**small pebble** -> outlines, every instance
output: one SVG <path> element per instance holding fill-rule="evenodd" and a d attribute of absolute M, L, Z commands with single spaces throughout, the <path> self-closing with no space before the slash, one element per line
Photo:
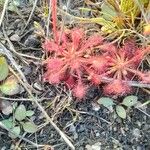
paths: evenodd
<path fill-rule="evenodd" d="M 96 137 L 99 137 L 100 135 L 100 133 L 98 131 L 96 134 Z"/>
<path fill-rule="evenodd" d="M 79 150 L 85 150 L 85 148 L 83 147 L 79 147 Z"/>
<path fill-rule="evenodd" d="M 3 114 L 8 115 L 12 113 L 13 111 L 12 103 L 11 103 L 8 101 L 2 101 L 1 104 L 1 109 Z"/>
<path fill-rule="evenodd" d="M 133 136 L 137 138 L 141 137 L 141 133 L 139 129 L 137 128 L 136 127 L 133 131 Z"/>
<path fill-rule="evenodd" d="M 28 75 L 32 72 L 32 68 L 28 66 L 24 66 L 22 67 L 24 75 Z"/>
<path fill-rule="evenodd" d="M 78 126 L 76 130 L 78 131 L 76 132 L 81 132 L 85 131 L 85 126 L 81 124 L 81 125 Z"/>
<path fill-rule="evenodd" d="M 20 37 L 16 34 L 13 34 L 10 38 L 11 41 L 18 42 L 20 41 Z"/>
<path fill-rule="evenodd" d="M 101 150 L 101 147 L 97 145 L 92 145 L 92 150 Z"/>
<path fill-rule="evenodd" d="M 87 144 L 85 148 L 87 149 L 85 150 L 101 150 L 101 143 L 99 142 L 97 143 L 96 143 L 92 145 Z"/>
<path fill-rule="evenodd" d="M 6 150 L 8 149 L 4 146 L 0 149 L 2 150 Z"/>
<path fill-rule="evenodd" d="M 112 129 L 115 131 L 117 131 L 117 128 L 115 127 Z"/>
<path fill-rule="evenodd" d="M 38 48 L 40 45 L 40 41 L 34 36 L 32 35 L 28 37 L 25 41 L 25 43 L 24 43 L 26 47 Z"/>
<path fill-rule="evenodd" d="M 92 144 L 92 150 L 101 150 L 101 143 L 99 142 L 97 144 L 96 142 L 93 146 Z"/>
<path fill-rule="evenodd" d="M 85 146 L 86 150 L 91 150 L 91 146 L 89 144 Z"/>
<path fill-rule="evenodd" d="M 120 119 L 119 116 L 116 120 L 116 122 L 121 123 L 122 123 L 121 117 Z"/>
<path fill-rule="evenodd" d="M 95 111 L 99 111 L 100 109 L 100 105 L 96 103 L 93 102 L 92 105 L 92 109 Z"/>
<path fill-rule="evenodd" d="M 69 127 L 69 131 L 72 132 L 76 132 L 76 129 L 74 125 L 72 123 Z"/>
<path fill-rule="evenodd" d="M 136 121 L 136 123 L 140 128 L 142 124 L 140 123 L 142 122 Z"/>
<path fill-rule="evenodd" d="M 145 124 L 143 127 L 144 130 L 149 130 L 150 129 L 150 125 L 149 124 Z"/>
<path fill-rule="evenodd" d="M 33 87 L 37 90 L 42 91 L 43 90 L 41 85 L 39 83 L 35 82 L 33 85 Z"/>
<path fill-rule="evenodd" d="M 137 146 L 137 149 L 135 150 L 142 150 L 142 147 L 141 146 Z"/>

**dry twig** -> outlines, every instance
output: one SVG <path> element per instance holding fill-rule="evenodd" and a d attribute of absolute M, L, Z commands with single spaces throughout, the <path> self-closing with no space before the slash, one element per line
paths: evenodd
<path fill-rule="evenodd" d="M 0 19 L 0 27 L 1 27 L 5 14 L 9 0 L 5 0 L 4 6 L 2 12 Z"/>
<path fill-rule="evenodd" d="M 38 0 L 35 0 L 33 6 L 32 10 L 30 14 L 26 24 L 23 30 L 24 31 L 28 25 L 31 19 L 36 7 Z"/>

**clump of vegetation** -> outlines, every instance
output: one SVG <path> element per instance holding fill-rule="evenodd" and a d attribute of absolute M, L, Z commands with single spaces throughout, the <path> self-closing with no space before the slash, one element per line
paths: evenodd
<path fill-rule="evenodd" d="M 134 0 L 115 0 L 117 1 L 111 0 L 105 0 L 107 1 L 103 1 L 101 6 L 96 5 L 96 8 L 98 9 L 87 9 L 87 11 L 91 11 L 95 17 L 89 19 L 81 18 L 80 19 L 81 21 L 85 21 L 91 23 L 96 23 L 102 26 L 101 29 L 102 30 L 104 34 L 108 34 L 112 33 L 113 35 L 115 32 L 115 37 L 117 37 L 121 35 L 122 37 L 127 30 L 127 37 L 132 31 L 130 30 L 135 30 L 141 33 L 141 27 L 143 27 L 145 21 L 147 21 L 146 16 L 145 13 L 145 10 L 148 10 L 149 5 L 149 1 L 147 0 L 140 0 L 142 1 Z M 85 11 L 86 11 L 86 8 L 81 8 Z M 86 1 L 87 5 L 89 5 L 88 1 L 87 3 Z M 145 15 L 145 16 L 143 16 L 141 15 Z M 120 34 L 124 33 L 123 34 L 123 35 Z M 141 18 L 143 17 L 144 19 Z"/>
<path fill-rule="evenodd" d="M 130 108 L 131 110 L 131 107 L 136 106 L 138 102 L 138 97 L 134 95 L 128 95 L 130 96 L 126 96 L 122 101 L 122 103 L 118 104 L 116 103 L 114 99 L 107 97 L 100 97 L 102 98 L 98 99 L 98 102 L 97 100 L 98 104 L 102 105 L 108 109 L 110 109 L 110 110 L 115 107 L 115 111 L 118 116 L 123 119 L 125 119 L 127 116 L 127 112 Z"/>
<path fill-rule="evenodd" d="M 141 62 L 144 58 L 150 51 L 150 49 L 149 47 L 145 48 L 138 48 L 134 40 L 127 40 L 121 48 L 117 48 L 117 47 L 113 45 L 105 46 L 100 46 L 100 49 L 104 51 L 99 57 L 103 59 L 101 60 L 98 60 L 96 66 L 99 66 L 96 68 L 93 67 L 93 68 L 95 75 L 100 75 L 99 79 L 102 78 L 108 77 L 113 79 L 113 81 L 108 84 L 104 87 L 104 90 L 106 94 L 115 95 L 123 95 L 131 92 L 131 87 L 122 81 L 129 81 L 134 80 L 134 79 L 138 81 L 141 80 L 141 82 L 148 83 L 150 83 L 150 79 L 149 72 L 144 72 L 140 71 L 139 67 Z M 95 64 L 96 63 L 96 59 L 94 59 Z M 106 61 L 102 61 L 102 60 L 104 60 Z M 102 73 L 100 72 L 103 71 Z"/>
<path fill-rule="evenodd" d="M 78 28 L 67 30 L 61 33 L 57 28 L 57 24 L 56 17 L 57 19 L 56 10 L 56 1 L 53 1 L 52 4 L 52 18 L 53 32 L 54 38 L 49 40 L 47 39 L 43 45 L 44 49 L 50 53 L 49 58 L 44 62 L 47 70 L 44 77 L 46 81 L 53 84 L 57 84 L 61 82 L 65 82 L 72 90 L 74 94 L 77 98 L 82 99 L 85 95 L 88 87 L 92 84 L 98 85 L 104 82 L 106 85 L 104 87 L 104 93 L 111 95 L 124 95 L 132 92 L 132 88 L 126 82 L 135 79 L 135 80 L 146 83 L 150 83 L 150 73 L 140 71 L 139 67 L 141 62 L 150 51 L 150 47 L 143 48 L 137 46 L 134 39 L 126 40 L 123 46 L 119 48 L 111 43 L 104 41 L 104 38 L 99 35 L 95 34 L 91 36 L 86 37 L 82 29 Z M 103 80 L 108 78 L 111 78 L 113 82 L 107 83 Z M 94 49 L 98 50 L 98 54 Z"/>
<path fill-rule="evenodd" d="M 17 107 L 17 103 L 14 103 L 12 111 L 13 114 L 7 119 L 2 120 L 1 123 L 3 123 L 7 129 L 11 130 L 9 131 L 9 135 L 11 138 L 15 138 L 17 137 L 24 131 L 28 133 L 33 133 L 37 131 L 37 126 L 32 122 L 30 118 L 34 115 L 34 111 L 30 110 L 26 110 L 26 107 L 22 104 L 18 106 Z"/>
<path fill-rule="evenodd" d="M 52 53 L 53 56 L 47 59 L 45 62 L 47 65 L 47 72 L 45 75 L 45 79 L 49 81 L 51 83 L 60 83 L 61 81 L 65 81 L 69 86 L 69 87 L 73 88 L 74 93 L 78 98 L 83 97 L 83 96 L 85 92 L 85 88 L 83 82 L 83 76 L 87 69 L 87 65 L 89 60 L 89 56 L 92 55 L 93 49 L 93 47 L 97 45 L 102 43 L 103 38 L 101 36 L 95 35 L 91 36 L 90 38 L 86 38 L 83 31 L 80 29 L 71 29 L 73 30 L 69 30 L 61 35 L 62 37 L 60 43 L 62 44 L 58 44 L 58 42 L 54 41 L 48 40 L 43 44 L 43 48 Z"/>

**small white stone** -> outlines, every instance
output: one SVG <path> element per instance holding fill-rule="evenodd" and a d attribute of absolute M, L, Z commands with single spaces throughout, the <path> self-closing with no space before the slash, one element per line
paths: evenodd
<path fill-rule="evenodd" d="M 96 134 L 96 137 L 99 137 L 100 135 L 100 133 L 98 131 Z"/>
<path fill-rule="evenodd" d="M 1 104 L 2 113 L 6 115 L 8 115 L 12 113 L 13 109 L 13 108 L 10 102 L 8 101 L 2 101 Z"/>
<path fill-rule="evenodd" d="M 35 82 L 33 86 L 34 88 L 40 91 L 42 91 L 42 88 L 40 84 L 36 82 Z"/>
<path fill-rule="evenodd" d="M 16 42 L 20 41 L 20 37 L 16 34 L 13 34 L 10 38 L 11 41 L 15 41 Z"/>
<path fill-rule="evenodd" d="M 141 133 L 139 129 L 137 128 L 136 127 L 133 131 L 133 136 L 135 136 L 137 138 L 141 137 Z"/>
<path fill-rule="evenodd" d="M 99 111 L 100 107 L 98 104 L 93 102 L 92 105 L 92 109 L 95 111 Z"/>
<path fill-rule="evenodd" d="M 92 150 L 101 150 L 101 143 L 99 142 L 97 144 L 96 142 L 93 146 L 92 144 Z"/>

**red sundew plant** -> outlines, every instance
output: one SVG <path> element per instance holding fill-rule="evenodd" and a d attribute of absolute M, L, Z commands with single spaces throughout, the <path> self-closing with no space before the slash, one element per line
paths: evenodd
<path fill-rule="evenodd" d="M 52 53 L 53 56 L 48 58 L 45 62 L 47 67 L 47 71 L 45 75 L 45 79 L 47 80 L 51 83 L 55 84 L 59 83 L 63 81 L 68 84 L 70 88 L 73 88 L 74 95 L 80 98 L 85 94 L 86 88 L 84 85 L 83 80 L 89 59 L 88 57 L 92 52 L 92 48 L 97 45 L 102 43 L 103 38 L 100 36 L 94 35 L 87 39 L 86 38 L 83 31 L 80 29 L 72 29 L 67 32 L 62 34 L 61 44 L 57 44 L 56 42 L 52 40 L 48 40 L 43 44 L 43 48 Z"/>
<path fill-rule="evenodd" d="M 46 72 L 44 76 L 45 80 L 52 84 L 57 84 L 63 82 L 67 84 L 77 98 L 82 99 L 85 95 L 88 87 L 92 84 L 98 85 L 104 82 L 104 93 L 111 95 L 124 95 L 131 92 L 132 88 L 124 81 L 130 81 L 134 79 L 137 81 L 145 83 L 150 83 L 150 72 L 145 72 L 139 71 L 139 67 L 141 62 L 144 58 L 146 54 L 150 53 L 150 48 L 137 48 L 134 40 L 127 40 L 121 48 L 117 48 L 117 47 L 111 44 L 104 42 L 104 38 L 99 35 L 95 34 L 91 36 L 87 37 L 82 29 L 78 28 L 74 28 L 70 30 L 66 30 L 62 32 L 58 30 L 56 24 L 57 24 L 56 17 L 57 19 L 56 10 L 56 0 L 52 0 L 52 15 L 53 35 L 53 39 L 46 39 L 43 44 L 43 48 L 49 53 L 49 57 L 45 61 L 46 68 Z M 94 53 L 95 46 L 100 50 L 99 54 Z M 110 79 L 114 80 L 109 83 L 105 83 L 106 79 Z"/>
<path fill-rule="evenodd" d="M 103 39 L 102 37 L 97 35 L 93 35 L 88 38 L 87 38 L 82 29 L 76 28 L 75 28 L 71 30 L 67 30 L 62 33 L 56 28 L 56 0 L 55 0 L 53 1 L 52 2 L 52 13 L 52 19 L 53 31 L 54 39 L 46 40 L 44 44 L 43 43 L 43 48 L 50 53 L 51 53 L 51 56 L 45 61 L 47 70 L 44 77 L 48 82 L 53 84 L 57 84 L 63 81 L 73 90 L 74 95 L 80 99 L 83 98 L 86 92 L 87 87 L 84 83 L 84 77 L 87 65 L 89 59 L 88 56 L 91 55 L 93 47 L 98 45 L 102 43 Z"/>
<path fill-rule="evenodd" d="M 118 49 L 118 48 L 113 46 L 106 47 L 107 45 L 104 47 L 104 52 L 100 57 L 100 59 L 103 61 L 97 61 L 97 65 L 95 66 L 99 66 L 99 70 L 97 69 L 98 67 L 97 67 L 92 70 L 96 70 L 94 75 L 96 76 L 96 73 L 99 79 L 99 80 L 105 78 L 111 78 L 114 80 L 108 84 L 104 87 L 104 91 L 106 94 L 117 95 L 123 95 L 131 92 L 132 90 L 132 88 L 124 82 L 122 81 L 130 81 L 134 79 L 139 80 L 144 83 L 150 83 L 150 74 L 149 72 L 145 72 L 139 71 L 139 67 L 142 60 L 144 59 L 145 55 L 149 53 L 150 52 L 150 48 L 149 47 L 145 48 L 140 48 L 136 47 L 136 44 L 134 40 L 127 40 L 122 48 Z M 103 46 L 100 46 L 102 50 L 103 50 Z M 100 71 L 100 73 L 97 72 L 97 70 Z M 105 73 L 101 73 L 102 71 Z"/>

